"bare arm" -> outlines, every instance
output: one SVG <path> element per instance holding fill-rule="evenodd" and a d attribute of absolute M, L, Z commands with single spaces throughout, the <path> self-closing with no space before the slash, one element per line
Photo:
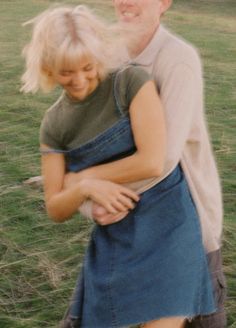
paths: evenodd
<path fill-rule="evenodd" d="M 97 179 L 82 179 L 68 188 L 63 190 L 63 186 L 65 175 L 65 162 L 63 154 L 53 153 L 49 153 L 42 156 L 42 174 L 44 178 L 44 184 L 45 202 L 48 214 L 52 219 L 58 222 L 62 222 L 71 217 L 77 211 L 79 206 L 88 198 L 90 198 L 94 201 L 102 206 L 110 213 L 115 213 L 133 208 L 133 201 L 138 201 L 139 197 L 132 191 L 127 188 L 111 182 Z M 41 149 L 48 149 L 48 145 L 41 145 Z"/>
<path fill-rule="evenodd" d="M 137 150 L 134 154 L 125 158 L 109 163 L 95 166 L 84 170 L 78 173 L 69 174 L 66 179 L 65 183 L 67 186 L 84 178 L 94 178 L 103 179 L 119 183 L 126 183 L 136 181 L 161 175 L 164 166 L 165 150 L 165 128 L 163 110 L 153 81 L 149 81 L 144 84 L 133 99 L 130 108 L 130 114 L 132 129 Z"/>
<path fill-rule="evenodd" d="M 86 197 L 83 193 L 79 192 L 80 187 L 80 183 L 75 184 L 69 188 L 63 191 L 63 183 L 65 172 L 65 162 L 63 154 L 51 153 L 42 156 L 41 165 L 42 171 L 42 175 L 44 179 L 44 191 L 46 208 L 49 216 L 56 221 L 63 221 L 72 215 L 80 205 L 86 198 Z M 40 145 L 42 149 L 48 149 L 48 146 L 44 145 Z"/>

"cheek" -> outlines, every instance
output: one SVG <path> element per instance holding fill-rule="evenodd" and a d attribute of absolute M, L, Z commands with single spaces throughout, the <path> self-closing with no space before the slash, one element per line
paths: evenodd
<path fill-rule="evenodd" d="M 158 5 L 154 6 L 151 6 L 144 11 L 143 12 L 146 20 L 150 23 L 155 23 L 160 20 L 161 12 L 160 6 L 156 6 Z"/>
<path fill-rule="evenodd" d="M 59 74 L 55 74 L 53 77 L 55 82 L 60 85 L 64 85 L 68 84 L 71 78 L 72 77 L 66 76 L 64 76 Z"/>
<path fill-rule="evenodd" d="M 96 69 L 94 69 L 88 72 L 87 71 L 87 75 L 86 73 L 88 79 L 93 79 L 98 77 L 98 70 Z"/>
<path fill-rule="evenodd" d="M 65 86 L 69 84 L 71 79 L 67 77 L 61 77 L 57 79 L 58 84 L 63 85 L 61 86 Z"/>

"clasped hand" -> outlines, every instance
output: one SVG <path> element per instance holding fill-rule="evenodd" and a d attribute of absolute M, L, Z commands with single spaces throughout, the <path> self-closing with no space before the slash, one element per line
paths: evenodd
<path fill-rule="evenodd" d="M 78 174 L 70 173 L 65 176 L 64 188 L 65 189 L 76 183 L 80 183 L 81 191 L 87 198 L 93 200 L 93 206 L 92 210 L 94 221 L 100 225 L 106 225 L 111 224 L 117 222 L 121 220 L 127 215 L 129 211 L 133 209 L 139 200 L 139 196 L 135 192 L 128 188 L 118 184 L 105 180 L 90 178 L 83 178 L 79 181 Z"/>

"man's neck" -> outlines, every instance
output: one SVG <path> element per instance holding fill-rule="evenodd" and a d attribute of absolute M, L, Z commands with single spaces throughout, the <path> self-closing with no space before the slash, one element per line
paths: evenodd
<path fill-rule="evenodd" d="M 129 50 L 129 54 L 131 58 L 134 58 L 141 54 L 151 41 L 153 37 L 160 25 L 161 24 L 159 24 L 154 27 L 153 28 L 146 31 L 140 31 L 140 33 L 137 38 L 136 42 L 135 43 L 133 48 Z"/>

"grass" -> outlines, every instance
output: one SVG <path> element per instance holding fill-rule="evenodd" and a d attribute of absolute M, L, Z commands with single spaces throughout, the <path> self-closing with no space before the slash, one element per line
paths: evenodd
<path fill-rule="evenodd" d="M 20 25 L 25 21 L 49 6 L 55 1 L 43 0 L 1 0 L 0 9 L 0 94 L 1 98 L 0 109 L 0 211 L 1 215 L 0 230 L 0 328 L 24 328 L 55 327 L 65 311 L 81 263 L 91 227 L 90 223 L 76 216 L 70 221 L 59 226 L 49 221 L 45 213 L 42 191 L 25 186 L 22 182 L 29 177 L 40 174 L 38 146 L 38 130 L 43 113 L 58 96 L 58 90 L 50 95 L 23 95 L 19 93 L 21 75 L 23 71 L 23 62 L 20 55 L 22 48 L 29 36 L 28 30 Z M 236 208 L 236 182 L 235 178 L 236 164 L 235 130 L 236 126 L 235 113 L 236 91 L 236 62 L 236 4 L 234 0 L 204 0 L 198 1 L 176 0 L 173 7 L 164 18 L 165 24 L 197 46 L 203 59 L 206 96 L 206 109 L 213 146 L 222 182 L 225 210 L 223 255 L 224 253 L 224 267 L 228 283 L 228 294 L 227 307 L 229 328 L 236 328 L 236 224 L 235 220 Z M 114 16 L 110 0 L 97 1 L 87 0 L 86 4 L 95 5 L 99 12 L 112 20 Z M 80 1 L 64 1 L 63 3 L 78 3 Z"/>

